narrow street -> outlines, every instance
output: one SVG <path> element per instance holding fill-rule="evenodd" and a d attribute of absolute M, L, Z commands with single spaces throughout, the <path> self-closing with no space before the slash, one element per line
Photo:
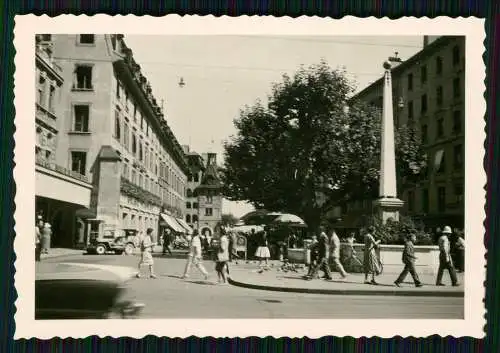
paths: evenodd
<path fill-rule="evenodd" d="M 144 279 L 134 279 L 129 282 L 130 295 L 146 305 L 142 318 L 257 318 L 364 319 L 368 318 L 379 319 L 462 319 L 464 314 L 463 298 L 427 297 L 357 296 L 289 293 L 256 290 L 230 286 L 213 285 L 217 280 L 212 261 L 205 261 L 205 266 L 211 273 L 210 281 L 205 281 L 194 267 L 190 279 L 186 281 L 180 279 L 185 262 L 181 259 L 155 258 L 155 266 L 158 279 L 154 280 Z M 72 255 L 43 260 L 47 262 L 66 262 L 103 264 L 132 267 L 136 267 L 139 258 L 135 256 L 99 255 Z"/>

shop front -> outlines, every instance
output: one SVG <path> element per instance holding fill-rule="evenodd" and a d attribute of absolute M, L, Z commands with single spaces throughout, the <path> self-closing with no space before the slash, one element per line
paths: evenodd
<path fill-rule="evenodd" d="M 81 215 L 88 211 L 92 186 L 86 181 L 85 177 L 73 175 L 69 172 L 61 168 L 51 165 L 37 165 L 35 169 L 35 208 L 37 216 L 41 216 L 43 221 L 50 224 L 52 232 L 51 241 L 51 247 L 63 247 L 72 248 L 76 247 L 84 233 L 83 222 Z"/>

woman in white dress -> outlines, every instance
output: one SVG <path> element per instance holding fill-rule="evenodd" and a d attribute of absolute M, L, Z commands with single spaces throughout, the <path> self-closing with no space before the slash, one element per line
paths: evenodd
<path fill-rule="evenodd" d="M 258 241 L 258 247 L 256 252 L 255 255 L 259 260 L 259 264 L 260 274 L 263 270 L 263 262 L 265 262 L 265 269 L 268 270 L 268 260 L 270 257 L 270 252 L 268 246 L 267 236 L 267 232 L 263 231 L 260 236 L 260 237 Z"/>

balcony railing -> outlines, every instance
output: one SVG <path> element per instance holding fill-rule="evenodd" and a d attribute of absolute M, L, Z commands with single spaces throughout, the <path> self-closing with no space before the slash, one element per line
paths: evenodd
<path fill-rule="evenodd" d="M 38 165 L 48 169 L 59 173 L 66 176 L 71 177 L 77 180 L 89 183 L 89 181 L 88 177 L 77 172 L 72 171 L 67 169 L 52 162 L 50 162 L 43 158 L 39 156 L 36 156 L 36 160 L 35 161 L 36 165 Z"/>

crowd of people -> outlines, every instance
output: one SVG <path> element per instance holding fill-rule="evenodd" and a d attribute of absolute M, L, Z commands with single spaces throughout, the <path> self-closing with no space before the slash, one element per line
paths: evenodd
<path fill-rule="evenodd" d="M 342 262 L 349 260 L 355 260 L 363 267 L 365 284 L 378 285 L 376 278 L 383 270 L 383 265 L 380 259 L 380 241 L 377 237 L 374 226 L 368 227 L 363 235 L 364 244 L 363 261 L 358 258 L 354 245 L 355 235 L 351 232 L 346 240 L 348 247 L 348 254 L 341 259 L 341 240 L 334 229 L 321 226 L 317 236 L 313 236 L 312 241 L 309 247 L 310 253 L 309 270 L 303 279 L 310 280 L 319 278 L 318 274 L 320 270 L 324 272 L 323 279 L 333 280 L 331 268 L 337 271 L 342 279 L 346 279 L 348 275 Z M 463 237 L 454 234 L 449 226 L 445 226 L 441 232 L 438 240 L 439 252 L 439 267 L 436 282 L 436 286 L 444 286 L 442 280 L 444 271 L 448 271 L 453 286 L 458 286 L 457 271 L 463 271 L 463 253 L 465 249 L 465 243 Z M 237 256 L 235 247 L 237 235 L 233 232 L 228 232 L 221 228 L 216 248 L 213 251 L 212 259 L 215 263 L 215 270 L 220 284 L 228 284 L 229 267 L 228 263 Z M 206 258 L 208 246 L 205 238 L 195 229 L 189 240 L 188 255 L 182 279 L 189 278 L 192 267 L 197 268 L 207 281 L 209 277 L 209 273 L 203 264 L 204 254 Z M 406 236 L 402 257 L 403 270 L 393 283 L 398 287 L 403 283 L 409 273 L 412 276 L 415 286 L 422 287 L 416 268 L 417 258 L 415 254 L 416 233 L 412 232 Z M 257 271 L 261 273 L 269 269 L 269 262 L 271 255 L 269 247 L 268 228 L 261 232 L 251 234 L 252 240 L 255 244 L 253 256 L 259 261 Z M 152 253 L 153 246 L 152 229 L 148 229 L 145 236 L 140 239 L 141 259 L 138 265 L 139 269 L 138 277 L 141 277 L 141 266 L 149 266 L 149 278 L 156 278 Z M 168 229 L 162 234 L 163 254 L 172 253 L 170 247 L 176 237 Z M 292 232 L 285 240 L 286 248 L 294 248 L 298 239 Z M 462 254 L 458 255 L 453 249 L 461 250 Z"/>
<path fill-rule="evenodd" d="M 334 229 L 326 229 L 320 226 L 318 238 L 314 237 L 310 247 L 311 257 L 308 274 L 303 277 L 307 280 L 319 279 L 318 270 L 325 272 L 322 278 L 332 280 L 330 265 L 337 269 L 342 279 L 346 278 L 347 274 L 340 260 L 340 240 Z M 464 262 L 465 240 L 459 235 L 454 235 L 450 227 L 445 225 L 438 239 L 439 255 L 439 267 L 436 280 L 436 287 L 445 285 L 442 280 L 444 271 L 448 270 L 452 286 L 459 286 L 457 275 L 457 266 L 463 272 Z M 379 285 L 375 278 L 382 273 L 383 265 L 380 259 L 380 239 L 376 239 L 375 227 L 369 226 L 363 236 L 364 240 L 363 262 L 359 261 L 363 266 L 365 278 L 364 284 Z M 413 277 L 415 287 L 423 287 L 416 270 L 416 264 L 417 258 L 415 254 L 416 232 L 410 232 L 406 237 L 402 255 L 403 270 L 393 284 L 399 287 L 409 273 Z M 350 248 L 350 257 L 356 258 L 356 253 L 353 246 L 355 235 L 351 233 L 346 241 Z M 460 261 L 455 265 L 454 257 L 458 257 Z M 454 243 L 453 247 L 450 239 Z"/>
<path fill-rule="evenodd" d="M 329 280 L 333 279 L 331 268 L 335 269 L 343 280 L 349 276 L 342 262 L 353 260 L 363 267 L 365 284 L 377 285 L 376 277 L 382 273 L 383 265 L 380 259 L 380 242 L 373 226 L 368 227 L 362 234 L 364 243 L 363 262 L 359 259 L 354 248 L 355 234 L 351 232 L 345 240 L 347 244 L 347 256 L 345 250 L 341 260 L 341 240 L 333 227 L 320 226 L 317 236 L 313 236 L 309 247 L 310 255 L 308 272 L 303 279 L 310 280 L 319 278 L 318 274 L 320 270 L 324 272 L 323 278 Z M 209 274 L 203 264 L 203 258 L 207 256 L 212 257 L 215 263 L 215 268 L 220 284 L 227 284 L 229 269 L 228 262 L 237 257 L 236 248 L 237 233 L 221 228 L 216 247 L 211 246 L 211 238 L 199 234 L 198 230 L 194 230 L 192 235 L 185 239 L 188 245 L 188 255 L 182 278 L 188 278 L 192 267 L 196 267 L 208 280 Z M 439 248 L 439 266 L 436 281 L 436 286 L 443 286 L 443 273 L 448 270 L 452 286 L 459 286 L 457 272 L 464 272 L 464 264 L 465 242 L 462 234 L 458 231 L 453 232 L 450 226 L 445 226 L 439 233 L 437 244 Z M 405 235 L 405 241 L 402 257 L 403 270 L 393 283 L 399 287 L 410 273 L 416 287 L 422 287 L 416 268 L 417 258 L 415 254 L 416 232 L 411 232 Z M 258 273 L 269 270 L 269 262 L 271 255 L 268 228 L 258 233 L 253 232 L 247 237 L 249 249 L 258 261 Z M 149 267 L 149 278 L 157 278 L 154 272 L 154 262 L 152 254 L 155 244 L 153 238 L 153 229 L 148 228 L 145 234 L 139 236 L 139 245 L 141 253 L 137 277 L 142 277 L 141 268 L 145 266 Z M 51 225 L 43 220 L 42 216 L 38 214 L 35 229 L 35 261 L 40 261 L 41 254 L 47 254 L 50 248 L 51 236 Z M 170 229 L 165 229 L 161 237 L 162 241 L 163 253 L 172 255 L 171 247 L 176 241 L 177 237 Z M 280 251 L 286 257 L 281 259 L 286 261 L 287 249 L 292 249 L 296 247 L 299 240 L 292 230 L 279 245 Z"/>

